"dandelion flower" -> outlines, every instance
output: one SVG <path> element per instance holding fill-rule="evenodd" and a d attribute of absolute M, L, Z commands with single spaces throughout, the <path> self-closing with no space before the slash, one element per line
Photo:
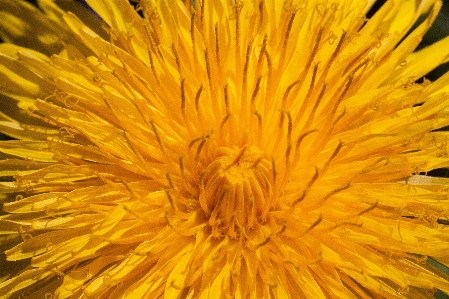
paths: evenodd
<path fill-rule="evenodd" d="M 449 37 L 419 51 L 413 52 L 441 9 L 441 1 L 387 1 L 369 20 L 365 17 L 374 1 L 210 0 L 140 0 L 134 7 L 124 0 L 86 0 L 89 8 L 76 13 L 67 12 L 49 0 L 38 1 L 39 9 L 22 1 L 2 0 L 0 30 L 5 43 L 0 45 L 0 90 L 5 96 L 0 117 L 0 131 L 15 139 L 0 142 L 3 213 L 0 219 L 0 245 L 5 254 L 0 286 L 0 297 L 23 298 L 375 298 L 431 298 L 436 289 L 449 294 L 449 278 L 434 265 L 449 265 L 448 179 L 426 174 L 431 170 L 449 167 L 449 133 L 438 129 L 449 125 L 449 73 L 433 82 L 422 78 L 432 69 L 448 60 Z"/>

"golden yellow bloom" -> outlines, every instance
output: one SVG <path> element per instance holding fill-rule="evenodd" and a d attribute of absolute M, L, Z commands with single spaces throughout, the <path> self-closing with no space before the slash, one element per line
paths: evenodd
<path fill-rule="evenodd" d="M 430 298 L 437 289 L 449 294 L 449 279 L 430 259 L 449 266 L 449 179 L 425 175 L 430 170 L 449 167 L 449 132 L 435 130 L 449 125 L 449 73 L 434 82 L 419 79 L 448 58 L 449 37 L 419 52 L 413 52 L 438 13 L 442 1 L 389 0 L 368 20 L 365 16 L 375 0 L 304 1 L 288 0 L 194 0 L 140 0 L 135 9 L 125 0 L 87 0 L 93 12 L 67 13 L 50 0 L 39 0 L 40 10 L 22 1 L 0 0 L 0 33 L 8 43 L 0 44 L 0 88 L 3 95 L 0 131 L 16 139 L 0 142 L 0 185 L 4 212 L 0 219 L 1 247 L 5 252 L 0 289 L 0 298 L 277 298 Z M 27 42 L 34 50 L 15 45 Z"/>

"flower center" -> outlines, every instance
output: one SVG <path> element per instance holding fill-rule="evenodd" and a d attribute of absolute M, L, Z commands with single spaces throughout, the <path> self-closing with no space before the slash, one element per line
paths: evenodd
<path fill-rule="evenodd" d="M 209 217 L 209 223 L 215 236 L 220 236 L 226 229 L 231 237 L 237 237 L 237 231 L 247 228 L 252 228 L 260 219 L 264 219 L 272 204 L 269 200 L 272 198 L 271 193 L 270 173 L 271 163 L 260 149 L 254 146 L 243 146 L 245 147 L 220 148 L 216 157 L 208 166 L 204 172 L 203 181 L 200 194 L 200 202 L 203 209 Z"/>

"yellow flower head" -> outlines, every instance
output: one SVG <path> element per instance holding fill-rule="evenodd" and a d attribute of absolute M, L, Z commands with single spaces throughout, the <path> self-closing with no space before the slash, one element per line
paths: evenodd
<path fill-rule="evenodd" d="M 0 89 L 3 94 L 0 131 L 16 139 L 0 142 L 0 187 L 4 211 L 0 219 L 0 243 L 7 260 L 2 262 L 0 298 L 204 298 L 279 299 L 290 298 L 430 298 L 437 289 L 449 294 L 449 278 L 434 265 L 449 265 L 448 179 L 425 175 L 428 171 L 449 166 L 449 132 L 436 130 L 449 125 L 449 73 L 434 82 L 419 78 L 448 59 L 449 37 L 419 52 L 413 52 L 440 10 L 441 1 L 389 0 L 368 20 L 365 16 L 375 1 L 221 0 L 140 0 L 134 7 L 124 0 L 87 0 L 90 10 L 77 6 L 78 16 L 47 0 L 38 1 L 39 9 L 21 0 L 0 0 L 0 34 L 8 43 L 0 44 Z"/>

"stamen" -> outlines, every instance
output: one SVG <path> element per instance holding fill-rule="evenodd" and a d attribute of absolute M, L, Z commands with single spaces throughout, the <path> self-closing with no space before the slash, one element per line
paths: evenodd
<path fill-rule="evenodd" d="M 332 160 L 337 156 L 341 149 L 343 144 L 341 140 L 339 140 L 339 142 L 337 146 L 332 154 L 326 162 L 323 167 L 321 171 L 324 174 L 327 170 Z"/>
<path fill-rule="evenodd" d="M 293 12 L 290 17 L 290 18 L 286 32 L 284 38 L 283 49 L 285 54 L 285 51 L 287 47 L 289 36 L 291 32 L 291 30 L 296 14 L 296 12 Z"/>
<path fill-rule="evenodd" d="M 283 99 L 282 102 L 282 109 L 286 109 L 286 107 L 288 96 L 290 92 L 293 88 L 294 87 L 300 82 L 300 80 L 296 80 L 291 84 L 289 85 L 284 93 Z"/>
<path fill-rule="evenodd" d="M 257 141 L 261 143 L 263 130 L 262 124 L 263 118 L 262 120 L 262 115 L 256 110 L 254 113 L 254 114 L 257 118 L 258 124 L 257 137 Z"/>
<path fill-rule="evenodd" d="M 203 210 L 206 214 L 208 216 L 209 216 L 211 212 L 207 203 L 207 199 L 205 193 L 204 175 L 206 174 L 205 170 L 201 172 L 199 179 L 199 197 L 198 195 L 200 205 Z"/>
<path fill-rule="evenodd" d="M 250 57 L 252 46 L 252 42 L 254 41 L 250 41 L 248 44 L 245 59 L 245 61 L 243 75 L 243 84 L 242 82 L 243 89 L 242 87 L 243 91 L 242 94 L 246 95 L 246 92 L 244 92 L 246 89 L 247 79 L 249 64 Z"/>
<path fill-rule="evenodd" d="M 315 118 L 315 114 L 317 109 L 323 98 L 326 90 L 327 85 L 328 84 L 324 83 L 320 93 L 312 109 L 304 126 L 305 131 L 306 130 L 309 129 L 312 123 Z"/>
<path fill-rule="evenodd" d="M 286 165 L 290 164 L 290 160 L 289 159 L 291 151 L 292 143 L 292 134 L 293 126 L 292 119 L 291 115 L 289 111 L 287 111 L 288 122 L 287 141 L 286 158 Z"/>
<path fill-rule="evenodd" d="M 263 25 L 264 17 L 263 9 L 264 7 L 264 0 L 261 0 L 259 4 L 259 13 L 260 19 L 259 24 L 259 28 Z"/>
<path fill-rule="evenodd" d="M 259 51 L 259 56 L 257 64 L 257 69 L 259 69 L 259 65 L 261 65 L 262 61 L 262 57 L 265 55 L 266 51 L 267 40 L 268 38 L 266 33 L 264 36 L 264 37 L 261 48 L 260 53 Z"/>
<path fill-rule="evenodd" d="M 236 54 L 235 58 L 240 57 L 239 52 L 240 54 L 240 13 L 242 8 L 241 4 L 237 4 L 237 2 L 234 6 L 235 16 L 236 22 L 235 27 L 235 34 L 236 50 Z"/>
<path fill-rule="evenodd" d="M 258 122 L 259 128 L 262 128 L 262 115 L 257 111 L 254 112 L 254 113 L 258 119 Z"/>
<path fill-rule="evenodd" d="M 203 89 L 203 85 L 201 85 L 198 90 L 195 97 L 195 106 L 196 112 L 198 116 L 200 115 L 199 112 L 199 100 Z"/>
<path fill-rule="evenodd" d="M 318 67 L 319 63 L 315 63 L 312 75 L 311 81 L 308 92 L 307 93 L 305 99 L 307 100 L 310 96 L 314 88 L 314 86 L 316 78 Z"/>
<path fill-rule="evenodd" d="M 209 84 L 211 91 L 212 91 L 214 84 L 213 86 L 213 82 L 212 78 L 210 62 L 209 57 L 208 51 L 206 48 L 205 52 L 205 56 L 206 68 Z"/>
<path fill-rule="evenodd" d="M 166 175 L 167 180 L 171 189 L 174 189 L 174 185 L 170 175 L 171 174 L 167 172 Z"/>
<path fill-rule="evenodd" d="M 223 119 L 220 124 L 220 127 L 223 128 L 226 123 L 232 115 L 229 113 L 223 118 Z"/>
<path fill-rule="evenodd" d="M 135 199 L 139 199 L 141 197 L 136 193 L 135 192 L 124 179 L 120 179 L 120 181 L 126 188 L 131 195 L 131 198 Z"/>
<path fill-rule="evenodd" d="M 185 176 L 184 160 L 184 157 L 182 156 L 180 156 L 179 159 L 179 166 L 182 178 L 183 177 Z"/>
<path fill-rule="evenodd" d="M 265 50 L 265 54 L 267 65 L 268 70 L 267 77 L 267 82 L 266 93 L 268 94 L 272 94 L 272 62 L 268 50 Z"/>
<path fill-rule="evenodd" d="M 292 114 L 291 116 L 290 111 L 287 111 L 288 124 L 287 135 L 287 139 L 288 143 L 291 143 L 292 139 L 293 124 L 292 119 Z"/>
<path fill-rule="evenodd" d="M 272 236 L 271 235 L 267 237 L 264 241 L 260 243 L 255 246 L 255 249 L 257 249 L 267 244 L 269 244 L 267 243 L 271 240 Z"/>
<path fill-rule="evenodd" d="M 336 110 L 339 106 L 339 105 L 342 101 L 348 91 L 350 86 L 353 81 L 354 77 L 351 73 L 348 77 L 348 80 L 345 85 L 344 89 L 342 93 L 338 99 L 338 101 L 333 106 L 331 114 L 334 114 Z"/>
<path fill-rule="evenodd" d="M 174 204 L 173 198 L 172 197 L 170 193 L 170 190 L 165 190 L 165 192 L 169 201 L 169 202 L 171 206 L 174 210 L 177 210 L 177 208 Z"/>
<path fill-rule="evenodd" d="M 36 113 L 33 112 L 29 109 L 27 109 L 26 112 L 27 116 L 30 116 L 38 119 L 46 123 L 56 127 L 58 126 L 58 123 L 55 121 L 47 117 L 41 116 Z"/>
<path fill-rule="evenodd" d="M 218 23 L 218 21 L 215 25 L 214 29 L 215 33 L 215 49 L 217 64 L 220 69 L 221 64 L 220 51 L 219 40 Z"/>
<path fill-rule="evenodd" d="M 195 37 L 195 21 L 196 13 L 194 10 L 191 14 L 190 23 L 190 34 L 192 46 L 193 53 L 193 57 L 196 57 Z"/>
<path fill-rule="evenodd" d="M 267 63 L 268 71 L 268 75 L 269 79 L 271 78 L 272 66 L 272 64 L 270 56 L 268 50 L 265 50 L 265 55 Z"/>
<path fill-rule="evenodd" d="M 276 183 L 277 177 L 277 173 L 275 163 L 274 157 L 273 156 L 271 160 L 272 164 L 271 162 L 272 168 L 272 176 L 273 178 L 272 177 L 273 185 L 277 184 Z"/>
<path fill-rule="evenodd" d="M 189 148 L 189 152 L 190 151 L 192 147 L 193 147 L 195 143 L 203 139 L 205 137 L 199 137 L 194 139 L 189 143 L 188 148 Z"/>
<path fill-rule="evenodd" d="M 284 115 L 285 111 L 280 111 L 280 116 L 278 126 L 278 131 L 275 142 L 274 143 L 275 145 L 280 144 L 281 140 L 282 140 L 284 128 L 283 129 L 284 121 L 285 116 Z"/>
<path fill-rule="evenodd" d="M 177 67 L 179 75 L 182 77 L 181 63 L 180 60 L 178 53 L 174 44 L 171 45 L 171 46 L 173 54 L 174 54 L 175 60 Z"/>
<path fill-rule="evenodd" d="M 181 108 L 182 114 L 185 120 L 186 115 L 185 110 L 186 103 L 185 86 L 185 79 L 184 77 L 181 81 Z"/>
<path fill-rule="evenodd" d="M 224 87 L 224 98 L 226 110 L 227 114 L 231 113 L 230 112 L 229 100 L 228 93 L 228 85 L 227 83 Z"/>
<path fill-rule="evenodd" d="M 150 65 L 153 75 L 155 78 L 159 86 L 160 84 L 159 77 L 158 77 L 154 64 L 152 52 L 151 52 L 150 49 L 147 50 L 150 62 Z"/>
<path fill-rule="evenodd" d="M 322 26 L 319 30 L 317 36 L 316 34 L 316 38 L 315 43 L 311 52 L 311 54 L 307 62 L 305 69 L 307 71 L 310 67 L 311 63 L 312 63 L 315 56 L 317 54 L 320 42 L 324 29 Z"/>
<path fill-rule="evenodd" d="M 162 152 L 165 153 L 165 149 L 162 142 L 157 129 L 153 120 L 151 120 L 150 123 L 152 127 L 154 133 L 156 137 L 158 143 Z"/>
<path fill-rule="evenodd" d="M 335 60 L 340 51 L 341 51 L 343 43 L 345 40 L 347 33 L 345 30 L 342 34 L 340 39 L 333 54 L 330 59 L 328 64 L 328 68 L 330 68 L 330 67 Z"/>
<path fill-rule="evenodd" d="M 227 170 L 233 166 L 238 164 L 244 155 L 248 147 L 248 145 L 243 146 L 240 150 L 239 153 L 233 162 L 224 169 Z"/>
<path fill-rule="evenodd" d="M 131 149 L 138 159 L 141 164 L 145 164 L 145 161 L 141 155 L 137 150 L 133 143 L 134 142 L 130 142 L 132 141 L 130 140 L 134 138 L 129 138 L 128 134 L 125 130 L 124 132 L 124 136 L 127 142 L 127 143 Z"/>
<path fill-rule="evenodd" d="M 255 169 L 258 165 L 262 159 L 262 157 L 258 158 L 250 167 L 250 168 Z"/>
<path fill-rule="evenodd" d="M 307 194 L 312 186 L 318 178 L 319 176 L 319 172 L 318 167 L 315 167 L 315 173 L 313 177 L 311 179 L 306 186 L 305 190 L 302 192 L 301 196 L 296 199 L 291 205 L 289 211 L 290 212 L 292 212 L 295 206 L 299 203 L 304 200 L 307 195 Z"/>
<path fill-rule="evenodd" d="M 353 217 L 360 216 L 369 212 L 375 209 L 378 205 L 378 201 L 376 201 L 373 205 L 365 209 L 353 216 Z"/>
<path fill-rule="evenodd" d="M 333 63 L 337 57 L 342 48 L 343 43 L 344 43 L 347 32 L 345 31 L 344 31 L 336 47 L 334 52 L 333 52 L 331 57 L 326 66 L 321 76 L 321 77 L 323 81 L 326 77 Z"/>
<path fill-rule="evenodd" d="M 259 92 L 260 84 L 262 78 L 263 77 L 259 76 L 256 82 L 256 83 L 251 99 L 251 105 L 253 108 L 258 92 Z"/>
<path fill-rule="evenodd" d="M 287 146 L 285 155 L 286 155 L 285 163 L 286 165 L 286 175 L 283 177 L 287 178 L 289 173 L 290 167 L 290 162 L 289 158 L 291 153 L 292 144 L 289 142 Z"/>
<path fill-rule="evenodd" d="M 205 4 L 206 0 L 202 0 L 201 2 L 200 9 L 200 20 L 201 30 L 203 34 L 204 37 L 205 29 L 204 14 Z"/>
<path fill-rule="evenodd" d="M 306 207 L 302 209 L 303 213 L 306 213 L 310 211 L 315 210 L 322 206 L 327 200 L 336 194 L 341 192 L 351 187 L 351 183 L 349 183 L 345 185 L 333 190 L 330 192 L 324 197 L 314 204 L 310 206 Z"/>
<path fill-rule="evenodd" d="M 199 156 L 200 158 L 201 151 L 206 141 L 207 140 L 203 138 L 197 149 L 197 151 L 195 157 L 195 161 L 199 161 Z"/>
<path fill-rule="evenodd" d="M 215 224 L 217 215 L 224 198 L 225 198 L 227 191 L 228 188 L 229 187 L 225 186 L 214 208 L 209 219 L 209 224 L 210 226 L 214 226 Z"/>
<path fill-rule="evenodd" d="M 320 214 L 318 219 L 314 222 L 311 225 L 311 226 L 306 229 L 303 233 L 301 237 L 305 236 L 308 233 L 318 225 L 323 220 L 322 218 L 322 214 Z"/>
<path fill-rule="evenodd" d="M 341 114 L 336 118 L 331 127 L 332 128 L 331 132 L 334 132 L 336 128 L 337 123 L 344 117 L 345 114 L 346 116 L 346 106 L 345 106 Z"/>

